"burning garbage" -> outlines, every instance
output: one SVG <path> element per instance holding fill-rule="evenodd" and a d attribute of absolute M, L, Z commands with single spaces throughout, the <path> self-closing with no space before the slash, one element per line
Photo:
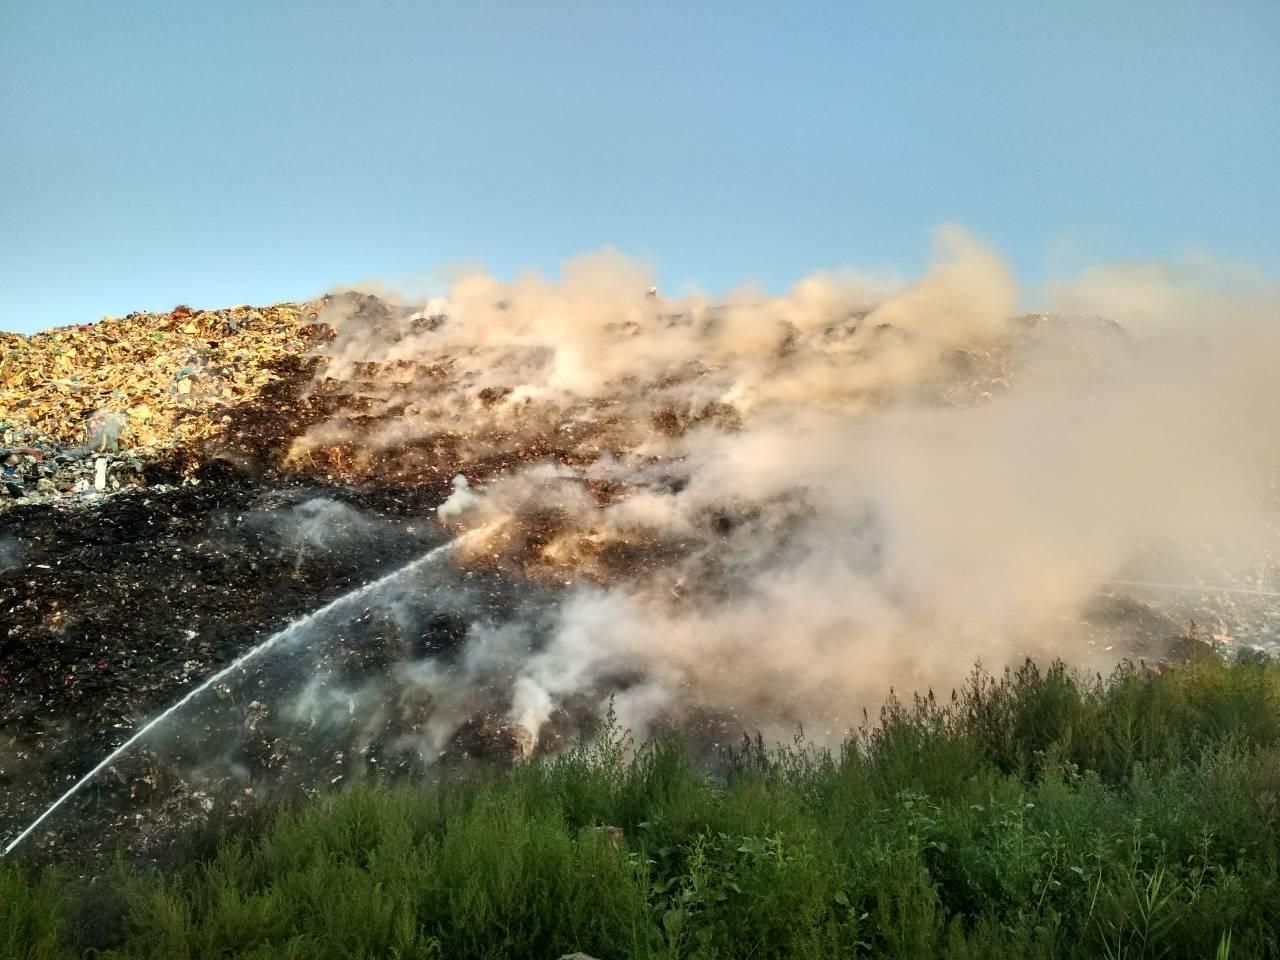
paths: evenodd
<path fill-rule="evenodd" d="M 784 295 L 657 297 L 645 272 L 610 255 L 570 264 L 559 281 L 465 276 L 439 301 L 408 305 L 350 292 L 305 305 L 148 315 L 6 341 L 0 388 L 8 566 L 0 572 L 0 609 L 11 625 L 0 641 L 1 721 L 15 746 L 0 750 L 0 775 L 23 785 L 4 800 L 3 825 L 25 825 L 52 801 L 34 785 L 57 780 L 65 792 L 105 757 L 126 783 L 76 786 L 119 818 L 154 801 L 171 826 L 204 814 L 229 789 L 239 804 L 286 784 L 306 791 L 380 775 L 429 775 L 465 758 L 512 762 L 557 749 L 609 704 L 637 732 L 665 725 L 722 739 L 736 726 L 782 733 L 801 723 L 840 735 L 886 690 L 942 685 L 973 665 L 1062 652 L 1099 669 L 1125 655 L 1160 660 L 1191 611 L 1238 647 L 1257 641 L 1276 620 L 1269 594 L 1272 453 L 1256 412 L 1278 399 L 1264 357 L 1277 355 L 1265 327 L 1224 324 L 1214 352 L 1189 363 L 1101 320 L 1016 314 L 1016 285 L 999 259 L 964 236 L 948 236 L 939 260 L 918 282 L 890 288 L 819 275 Z M 1134 600 L 1135 583 L 1189 582 L 1169 557 L 1224 584 L 1248 568 L 1258 591 L 1247 616 L 1237 595 Z M 382 581 L 453 536 L 464 538 L 429 576 Z M 310 623 L 306 645 L 272 643 L 293 624 Z M 185 719 L 138 732 L 175 703 Z M 1205 543 L 1229 545 L 1206 561 Z"/>

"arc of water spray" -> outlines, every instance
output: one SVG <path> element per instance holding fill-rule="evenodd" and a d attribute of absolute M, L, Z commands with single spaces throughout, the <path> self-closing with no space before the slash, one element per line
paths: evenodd
<path fill-rule="evenodd" d="M 212 675 L 133 734 L 74 784 L 4 848 L 0 855 L 5 857 L 66 801 L 92 780 L 128 749 L 205 690 L 258 656 L 290 638 L 295 638 L 311 624 L 341 606 L 357 601 L 381 588 L 387 583 L 426 565 L 472 535 L 481 535 L 486 531 L 478 530 L 435 548 L 404 566 L 337 598 L 324 606 L 285 627 L 239 657 L 226 667 Z M 1280 592 L 1241 588 L 1205 586 L 1193 584 L 1161 583 L 1126 580 L 1107 580 L 1108 585 L 1234 593 L 1280 598 Z"/>
<path fill-rule="evenodd" d="M 311 624 L 341 606 L 358 601 L 382 588 L 385 584 L 428 564 L 460 542 L 461 537 L 433 549 L 402 567 L 341 596 L 322 607 L 291 623 L 239 657 L 230 664 L 212 675 L 146 724 L 111 752 L 63 794 L 6 846 L 0 856 L 6 856 L 14 849 L 67 800 L 73 796 L 128 749 L 205 690 L 263 653 L 289 639 L 295 639 Z"/>

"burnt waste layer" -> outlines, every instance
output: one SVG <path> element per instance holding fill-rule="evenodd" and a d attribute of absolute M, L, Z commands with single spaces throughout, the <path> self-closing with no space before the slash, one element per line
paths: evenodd
<path fill-rule="evenodd" d="M 839 739 L 887 689 L 946 688 L 978 660 L 995 669 L 1024 655 L 1059 656 L 1085 669 L 1105 670 L 1126 656 L 1158 668 L 1194 620 L 1204 641 L 1220 648 L 1269 645 L 1277 618 L 1268 543 L 1244 561 L 1203 541 L 1168 552 L 1145 536 L 1163 513 L 1130 530 L 1111 503 L 1169 481 L 1158 458 L 1148 476 L 1126 462 L 1153 442 L 1149 420 L 1113 416 L 1156 350 L 1108 322 L 1020 317 L 985 338 L 934 343 L 905 320 L 846 308 L 817 325 L 769 320 L 751 343 L 726 342 L 724 312 L 662 309 L 530 343 L 519 294 L 498 312 L 515 326 L 495 345 L 442 308 L 404 307 L 346 294 L 297 312 L 307 350 L 260 360 L 271 375 L 254 396 L 222 409 L 198 441 L 143 456 L 136 482 L 117 490 L 17 498 L 0 513 L 0 839 L 6 843 L 142 726 L 258 645 L 301 620 L 306 627 L 200 693 L 78 791 L 17 849 L 23 856 L 91 864 L 116 855 L 160 863 L 184 836 L 365 779 L 438 779 L 554 753 L 587 728 L 611 700 L 638 733 L 675 728 L 707 756 L 749 731 L 784 739 L 800 725 L 817 738 Z M 1050 355 L 1069 396 L 1107 401 L 1061 410 L 1058 393 L 1020 407 L 1019 377 Z M 578 348 L 624 340 L 641 352 L 635 367 L 595 371 Z M 1007 477 L 1014 453 L 1047 468 Z M 459 545 L 436 563 L 417 562 L 450 541 Z"/>
<path fill-rule="evenodd" d="M 122 851 L 142 862 L 163 862 L 193 830 L 254 816 L 257 811 L 369 779 L 440 779 L 478 763 L 505 765 L 556 750 L 591 725 L 601 695 L 634 689 L 644 678 L 623 668 L 558 706 L 535 746 L 510 720 L 512 679 L 520 661 L 551 632 L 557 593 L 496 566 L 435 563 L 397 581 L 394 574 L 443 542 L 430 514 L 437 503 L 419 488 L 363 490 L 309 486 L 263 489 L 249 480 L 223 478 L 158 494 L 135 493 L 110 498 L 91 511 L 29 506 L 6 515 L 6 531 L 23 545 L 23 564 L 0 574 L 7 627 L 0 651 L 0 835 L 11 840 L 77 779 L 151 718 L 279 629 L 379 577 L 394 578 L 385 589 L 312 625 L 299 640 L 224 678 L 124 754 L 68 802 L 19 848 L 25 857 L 102 863 Z M 1087 617 L 1096 641 L 1156 662 L 1179 632 L 1178 623 L 1135 601 L 1101 596 Z M 691 742 L 711 751 L 753 728 L 750 717 L 710 708 L 685 711 L 677 719 Z M 490 640 L 485 664 L 469 646 L 482 634 Z M 327 542 L 308 541 L 305 526 L 319 521 Z M 514 624 L 511 647 L 491 642 Z"/>

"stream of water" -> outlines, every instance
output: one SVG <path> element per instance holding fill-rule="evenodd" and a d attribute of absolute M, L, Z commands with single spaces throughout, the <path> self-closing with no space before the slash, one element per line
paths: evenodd
<path fill-rule="evenodd" d="M 227 666 L 212 675 L 134 733 L 75 783 L 6 846 L 0 856 L 6 856 L 34 831 L 63 804 L 136 743 L 171 717 L 207 689 L 260 655 L 276 647 L 285 646 L 303 636 L 312 624 L 344 606 L 354 605 L 393 581 L 410 574 L 428 565 L 451 549 L 458 541 L 451 541 L 433 549 L 420 557 L 378 579 L 349 592 L 288 625 L 243 654 Z"/>

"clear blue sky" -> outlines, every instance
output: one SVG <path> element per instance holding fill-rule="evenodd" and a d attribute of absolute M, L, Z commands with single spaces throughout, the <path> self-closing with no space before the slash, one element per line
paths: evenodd
<path fill-rule="evenodd" d="M 1280 262 L 1280 1 L 1181 2 L 1167 0 L 760 3 L 569 2 L 364 2 L 360 0 L 116 1 L 0 0 L 0 329 L 28 330 L 142 309 L 266 302 L 315 294 L 337 283 L 425 274 L 438 265 L 478 262 L 503 275 L 529 266 L 551 271 L 562 258 L 609 244 L 650 261 L 668 288 L 688 281 L 713 290 L 746 278 L 779 289 L 814 268 L 848 265 L 916 271 L 927 256 L 930 227 L 942 221 L 962 222 L 1009 256 L 1026 282 L 1097 259 L 1162 257 L 1196 250 L 1251 262 L 1274 274 Z"/>

